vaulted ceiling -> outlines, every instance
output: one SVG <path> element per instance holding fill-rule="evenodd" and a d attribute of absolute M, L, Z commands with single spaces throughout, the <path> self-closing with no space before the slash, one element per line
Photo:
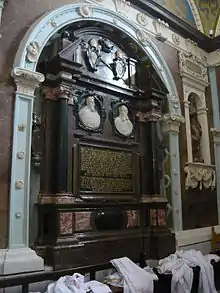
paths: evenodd
<path fill-rule="evenodd" d="M 210 30 L 214 30 L 215 36 L 220 35 L 220 0 L 153 0 L 180 18 L 191 25 L 198 28 L 202 32 L 209 37 Z"/>

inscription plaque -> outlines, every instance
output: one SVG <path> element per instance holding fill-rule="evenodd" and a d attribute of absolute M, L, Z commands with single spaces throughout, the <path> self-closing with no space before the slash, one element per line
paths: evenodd
<path fill-rule="evenodd" d="M 132 151 L 123 150 L 119 150 L 89 146 L 80 146 L 80 192 L 107 193 L 133 193 L 133 180 Z"/>

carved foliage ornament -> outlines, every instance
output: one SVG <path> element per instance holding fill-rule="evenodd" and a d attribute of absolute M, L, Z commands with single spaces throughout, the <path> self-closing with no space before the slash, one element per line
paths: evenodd
<path fill-rule="evenodd" d="M 195 163 L 188 163 L 188 164 L 184 169 L 184 170 L 186 174 L 185 188 L 186 190 L 190 188 L 194 189 L 198 187 L 201 191 L 204 187 L 206 189 L 211 188 L 212 190 L 215 188 L 216 182 L 216 174 L 214 169 L 213 166 L 203 164 Z"/>

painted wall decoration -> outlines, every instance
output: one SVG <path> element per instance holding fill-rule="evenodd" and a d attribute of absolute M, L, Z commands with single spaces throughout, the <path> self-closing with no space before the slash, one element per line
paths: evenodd
<path fill-rule="evenodd" d="M 194 27 L 196 27 L 195 21 L 189 4 L 187 0 L 153 0 L 156 2 L 167 9 L 168 10 L 175 15 L 182 19 L 182 20 L 186 22 Z M 203 2 L 208 2 L 206 1 L 205 1 Z"/>
<path fill-rule="evenodd" d="M 195 0 L 195 2 L 198 8 L 203 25 L 205 34 L 208 35 L 209 35 L 210 30 L 216 30 L 216 28 L 220 14 L 220 4 L 219 0 Z"/>

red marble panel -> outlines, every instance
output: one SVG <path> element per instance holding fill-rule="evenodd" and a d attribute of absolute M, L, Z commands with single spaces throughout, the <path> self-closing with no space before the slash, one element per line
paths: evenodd
<path fill-rule="evenodd" d="M 61 212 L 60 215 L 60 235 L 69 235 L 73 233 L 73 213 L 71 212 Z"/>
<path fill-rule="evenodd" d="M 87 231 L 92 229 L 91 222 L 91 216 L 92 212 L 75 212 L 75 231 Z"/>
<path fill-rule="evenodd" d="M 127 228 L 134 228 L 139 226 L 140 224 L 140 218 L 139 211 L 135 210 L 130 210 L 128 211 L 127 212 L 128 220 L 127 224 Z"/>
<path fill-rule="evenodd" d="M 158 225 L 158 226 L 162 226 L 165 227 L 166 225 L 166 217 L 165 210 L 163 209 L 158 209 L 157 211 Z"/>
<path fill-rule="evenodd" d="M 150 209 L 150 225 L 153 226 L 157 226 L 157 213 L 156 209 Z"/>

